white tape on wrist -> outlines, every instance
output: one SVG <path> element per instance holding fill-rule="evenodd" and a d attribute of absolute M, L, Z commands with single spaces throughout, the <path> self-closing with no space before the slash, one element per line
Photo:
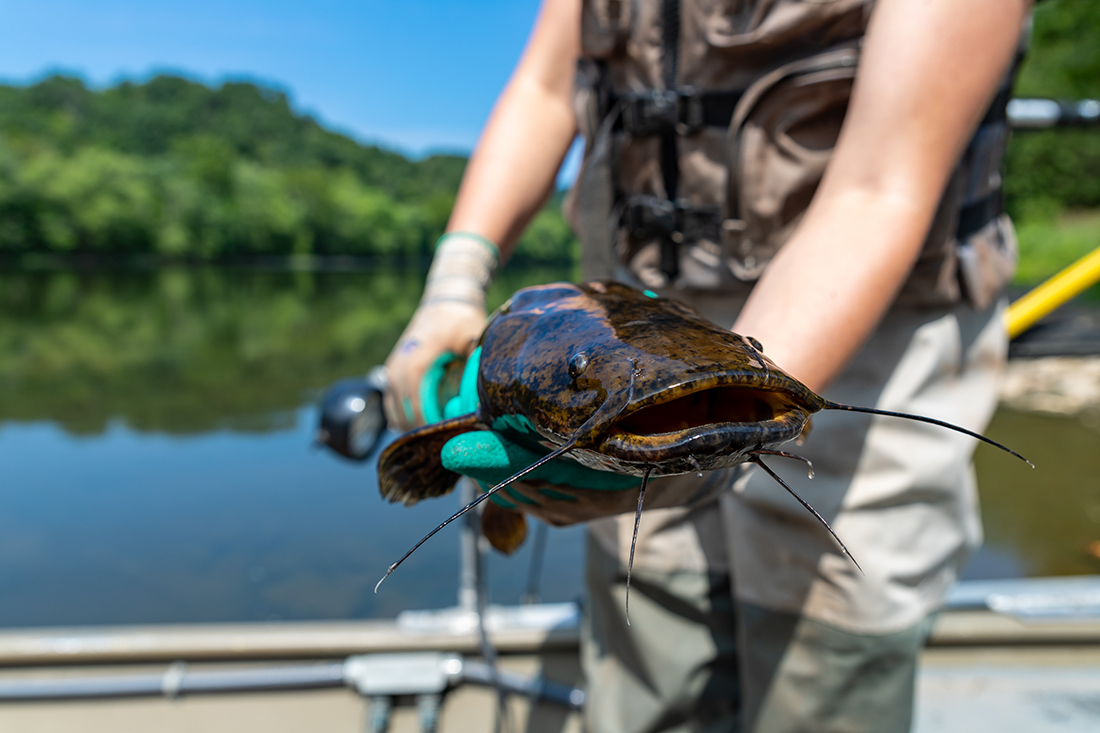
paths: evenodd
<path fill-rule="evenodd" d="M 449 232 L 440 238 L 427 278 L 420 305 L 426 305 L 445 302 L 462 302 L 484 307 L 486 293 L 497 265 L 498 249 L 490 240 L 475 234 L 463 232 Z"/>

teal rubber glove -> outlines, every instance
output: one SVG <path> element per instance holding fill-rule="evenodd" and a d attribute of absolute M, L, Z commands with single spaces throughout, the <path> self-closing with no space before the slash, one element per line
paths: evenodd
<path fill-rule="evenodd" d="M 441 452 L 442 464 L 449 470 L 466 475 L 491 486 L 501 482 L 543 457 L 549 451 L 535 452 L 513 442 L 495 431 L 473 431 L 456 437 L 447 442 Z M 636 488 L 641 481 L 638 477 L 591 469 L 566 457 L 561 457 L 546 464 L 524 476 L 522 480 L 540 480 L 557 485 L 589 490 L 614 491 Z"/>
<path fill-rule="evenodd" d="M 477 430 L 457 436 L 446 443 L 441 452 L 442 463 L 448 470 L 468 476 L 488 486 L 497 485 L 550 452 L 542 449 L 536 451 L 515 443 L 500 433 L 493 431 Z M 590 469 L 566 457 L 551 461 L 523 478 L 545 481 L 552 484 L 590 490 L 615 491 L 636 488 L 641 481 L 638 477 Z M 481 351 L 480 347 L 470 355 L 463 372 L 458 395 L 449 400 L 442 412 L 443 419 L 473 413 L 478 408 L 477 377 Z M 433 372 L 441 372 L 454 355 L 443 355 L 429 371 L 424 380 L 434 378 L 434 386 L 422 387 L 422 405 L 427 405 L 432 395 L 438 394 L 439 375 L 432 377 Z M 510 419 L 513 429 L 534 434 L 534 429 L 524 417 Z M 423 408 L 426 415 L 439 413 L 436 400 L 433 404 Z M 510 498 L 523 502 L 530 501 L 508 491 Z"/>

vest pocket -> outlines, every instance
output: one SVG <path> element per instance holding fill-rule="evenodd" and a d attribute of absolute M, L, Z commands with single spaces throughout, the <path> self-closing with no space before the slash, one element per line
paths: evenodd
<path fill-rule="evenodd" d="M 847 47 L 791 64 L 765 75 L 747 90 L 735 113 L 727 135 L 726 160 L 729 173 L 721 241 L 731 273 L 741 280 L 755 280 L 797 226 L 817 188 L 833 150 L 845 115 L 855 74 L 858 53 L 855 47 Z"/>
<path fill-rule="evenodd" d="M 614 54 L 628 39 L 634 13 L 633 0 L 587 0 L 582 3 L 581 28 L 581 42 L 582 56 L 590 58 L 606 58 Z"/>

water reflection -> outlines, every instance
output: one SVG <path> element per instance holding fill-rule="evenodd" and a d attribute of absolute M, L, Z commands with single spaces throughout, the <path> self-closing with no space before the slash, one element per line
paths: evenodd
<path fill-rule="evenodd" d="M 331 275 L 304 273 L 238 273 L 209 269 L 118 273 L 62 272 L 5 274 L 0 281 L 0 420 L 48 420 L 75 434 L 102 433 L 112 418 L 137 430 L 173 433 L 199 433 L 224 427 L 259 431 L 289 428 L 289 414 L 303 402 L 303 393 L 346 374 L 359 372 L 382 359 L 417 301 L 420 276 L 414 272 Z"/>
<path fill-rule="evenodd" d="M 382 361 L 417 303 L 422 273 L 401 271 L 320 274 L 174 270 L 118 273 L 7 273 L 0 276 L 0 565 L 0 626 L 363 617 L 392 615 L 401 609 L 452 604 L 457 590 L 456 533 L 446 533 L 417 553 L 377 596 L 373 584 L 409 544 L 453 510 L 457 500 L 443 499 L 409 509 L 380 500 L 373 465 L 351 463 L 312 446 L 316 422 L 312 401 L 323 386 Z M 552 531 L 542 593 L 549 600 L 570 600 L 579 594 L 582 550 L 578 530 Z M 490 564 L 493 598 L 499 602 L 517 602 L 525 587 L 529 547 L 512 559 L 494 558 Z M 503 279 L 490 295 L 493 304 L 529 282 L 568 278 L 570 272 L 547 270 Z"/>
<path fill-rule="evenodd" d="M 116 420 L 97 436 L 73 436 L 48 423 L 8 424 L 0 429 L 0 463 L 7 473 L 0 494 L 0 626 L 341 618 L 391 616 L 401 609 L 453 605 L 457 591 L 456 531 L 447 531 L 418 551 L 376 596 L 372 585 L 411 542 L 457 507 L 457 500 L 443 499 L 408 508 L 380 500 L 373 466 L 348 462 L 309 446 L 316 420 L 311 407 L 289 414 L 293 428 L 256 434 L 223 429 L 186 437 L 134 431 Z M 542 591 L 551 600 L 570 600 L 580 592 L 581 543 L 576 529 L 551 532 L 550 549 L 556 561 L 547 567 Z M 490 563 L 495 600 L 516 603 L 524 588 L 528 547 L 513 559 L 496 558 Z"/>
<path fill-rule="evenodd" d="M 1090 543 L 1100 540 L 1100 453 L 1095 449 L 1100 442 L 1100 423 L 1088 415 L 1083 419 L 1026 413 L 1002 408 L 996 415 L 987 434 L 1008 445 L 1019 447 L 1037 467 L 1033 470 L 1024 470 L 990 451 L 978 451 L 976 457 L 987 545 L 994 552 L 1014 558 L 1023 574 L 1030 576 L 1100 573 L 1100 559 L 1090 552 Z"/>
<path fill-rule="evenodd" d="M 227 428 L 248 431 L 285 429 L 306 394 L 348 374 L 362 373 L 384 359 L 417 304 L 424 274 L 406 269 L 354 273 L 242 272 L 207 268 L 132 272 L 44 272 L 0 273 L 0 421 L 48 420 L 75 434 L 100 434 L 114 418 L 137 430 L 185 434 Z M 490 305 L 497 305 L 516 289 L 530 283 L 569 278 L 568 269 L 544 269 L 511 274 L 498 280 L 490 296 Z"/>
<path fill-rule="evenodd" d="M 401 609 L 450 605 L 457 590 L 456 532 L 451 528 L 421 548 L 375 596 L 371 586 L 403 549 L 452 511 L 458 501 L 447 498 L 410 508 L 385 504 L 378 496 L 373 466 L 351 463 L 311 446 L 316 421 L 312 403 L 321 387 L 382 361 L 416 305 L 423 276 L 419 272 L 285 273 L 181 269 L 143 272 L 41 272 L 0 274 L 0 598 L 0 626 L 368 617 L 392 615 Z M 977 451 L 988 544 L 969 569 L 970 577 L 1100 572 L 1100 562 L 1085 551 L 1090 541 L 1100 539 L 1100 457 L 1095 452 L 1097 429 L 1077 421 L 1001 411 L 990 431 L 991 437 L 1025 450 L 1039 468 L 1031 471 L 993 451 Z M 580 594 L 582 566 L 580 529 L 552 531 L 542 589 L 547 600 L 567 600 Z M 512 560 L 494 556 L 489 567 L 494 602 L 517 603 L 526 581 L 530 543 Z M 514 273 L 497 282 L 490 300 L 494 306 L 523 284 L 573 278 L 567 270 Z"/>

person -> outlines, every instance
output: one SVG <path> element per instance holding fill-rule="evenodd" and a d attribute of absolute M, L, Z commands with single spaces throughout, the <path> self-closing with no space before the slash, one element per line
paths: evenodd
<path fill-rule="evenodd" d="M 1007 351 L 999 295 L 1014 264 L 1011 226 L 1000 210 L 999 167 L 1005 140 L 1004 106 L 1031 0 L 834 0 L 830 2 L 545 0 L 530 40 L 471 157 L 445 234 L 436 251 L 420 305 L 387 362 L 391 387 L 385 402 L 392 424 L 408 428 L 421 421 L 417 387 L 427 368 L 442 352 L 469 353 L 485 319 L 484 294 L 498 260 L 504 260 L 551 190 L 558 167 L 579 130 L 587 143 L 569 211 L 582 243 L 585 277 L 616 277 L 689 302 L 713 321 L 759 340 L 774 363 L 831 400 L 930 415 L 980 431 L 996 404 L 996 377 Z M 592 731 L 734 730 L 777 731 L 904 731 L 911 726 L 917 658 L 934 612 L 980 534 L 969 439 L 931 427 L 844 413 L 819 415 L 799 451 L 814 462 L 815 480 L 788 479 L 831 523 L 863 566 L 859 572 L 804 511 L 757 470 L 668 478 L 709 486 L 693 505 L 645 512 L 634 567 L 629 626 L 623 612 L 624 563 L 633 517 L 591 523 L 583 659 L 590 688 L 585 722 Z"/>

